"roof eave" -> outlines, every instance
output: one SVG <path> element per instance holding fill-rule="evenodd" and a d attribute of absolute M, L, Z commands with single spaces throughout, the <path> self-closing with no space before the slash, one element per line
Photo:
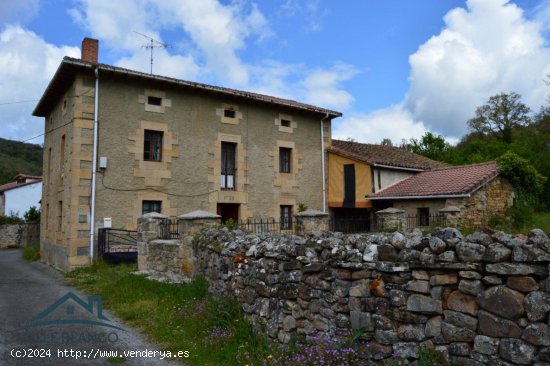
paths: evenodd
<path fill-rule="evenodd" d="M 370 200 L 404 200 L 427 199 L 431 199 L 454 198 L 467 198 L 472 197 L 470 193 L 466 194 L 456 194 L 434 195 L 411 196 L 385 196 L 381 197 L 365 196 L 365 199 Z"/>

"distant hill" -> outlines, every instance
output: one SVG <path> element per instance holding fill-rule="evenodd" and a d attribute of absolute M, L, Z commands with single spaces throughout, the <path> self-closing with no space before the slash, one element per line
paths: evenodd
<path fill-rule="evenodd" d="M 0 138 L 0 184 L 4 184 L 12 181 L 15 176 L 19 173 L 23 173 L 27 174 L 41 176 L 42 172 L 43 148 L 39 145 L 32 144 L 9 140 Z"/>

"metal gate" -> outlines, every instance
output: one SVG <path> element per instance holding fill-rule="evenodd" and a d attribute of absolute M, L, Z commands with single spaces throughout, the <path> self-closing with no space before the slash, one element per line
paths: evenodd
<path fill-rule="evenodd" d="M 103 228 L 98 230 L 98 252 L 102 259 L 111 264 L 128 263 L 137 263 L 137 231 L 133 231 L 120 229 Z"/>

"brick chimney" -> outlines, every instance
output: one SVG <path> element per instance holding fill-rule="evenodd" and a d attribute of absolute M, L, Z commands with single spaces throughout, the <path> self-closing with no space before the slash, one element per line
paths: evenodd
<path fill-rule="evenodd" d="M 98 63 L 98 56 L 99 40 L 95 39 L 85 37 L 82 42 L 81 55 L 81 60 L 92 63 Z"/>

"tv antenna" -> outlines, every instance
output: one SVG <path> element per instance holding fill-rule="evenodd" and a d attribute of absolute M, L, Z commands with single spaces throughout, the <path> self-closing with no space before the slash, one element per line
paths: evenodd
<path fill-rule="evenodd" d="M 157 40 L 149 36 L 136 31 L 133 32 L 136 33 L 148 39 L 149 41 L 150 42 L 143 46 L 145 47 L 143 48 L 151 50 L 150 51 L 150 74 L 153 74 L 153 52 L 154 48 L 165 49 L 170 47 L 170 45 L 163 42 Z"/>

